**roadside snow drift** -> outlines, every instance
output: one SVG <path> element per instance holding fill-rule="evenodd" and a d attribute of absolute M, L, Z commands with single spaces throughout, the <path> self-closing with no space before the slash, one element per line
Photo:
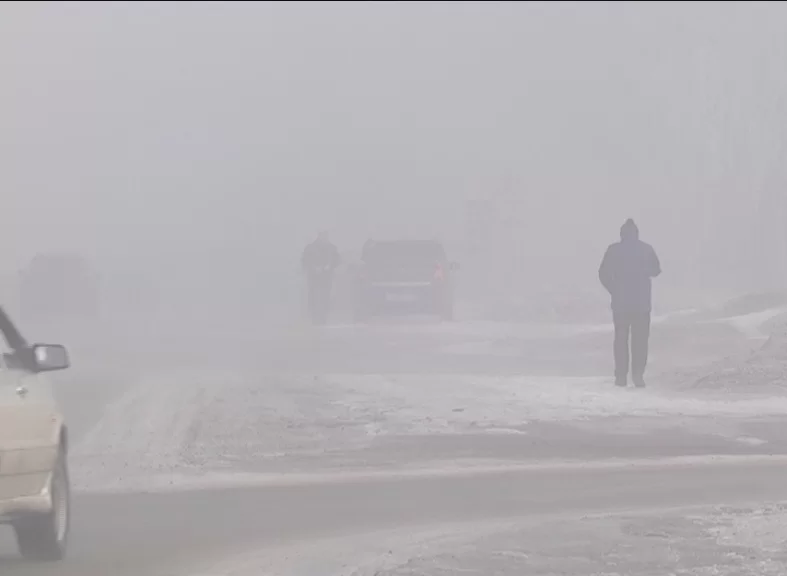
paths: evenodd
<path fill-rule="evenodd" d="M 783 392 L 787 386 L 787 326 L 783 325 L 776 328 L 762 345 L 753 351 L 736 358 L 728 358 L 715 363 L 706 375 L 697 380 L 698 388 L 707 388 L 733 390 L 767 390 Z"/>

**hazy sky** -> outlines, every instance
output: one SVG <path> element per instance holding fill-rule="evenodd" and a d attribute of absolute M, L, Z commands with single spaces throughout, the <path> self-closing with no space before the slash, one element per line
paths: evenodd
<path fill-rule="evenodd" d="M 502 212 L 521 219 L 506 245 L 517 249 L 493 248 L 503 261 L 515 256 L 536 274 L 595 287 L 597 262 L 625 218 L 632 215 L 663 258 L 666 283 L 783 281 L 787 135 L 787 7 L 777 3 L 279 3 L 5 3 L 0 4 L 0 184 L 9 218 L 2 230 L 2 263 L 15 266 L 39 250 L 70 249 L 119 266 L 172 258 L 207 258 L 228 267 L 243 258 L 276 266 L 296 261 L 303 244 L 325 227 L 344 248 L 353 248 L 367 236 L 439 235 L 461 250 L 466 201 L 471 198 L 500 198 Z"/>

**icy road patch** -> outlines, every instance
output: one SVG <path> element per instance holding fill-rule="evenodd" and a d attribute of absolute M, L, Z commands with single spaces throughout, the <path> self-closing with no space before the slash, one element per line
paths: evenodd
<path fill-rule="evenodd" d="M 380 436 L 485 433 L 520 433 L 530 421 L 589 421 L 606 416 L 657 417 L 659 421 L 678 421 L 684 417 L 756 418 L 787 415 L 787 397 L 696 393 L 643 389 L 615 389 L 607 379 L 434 375 L 284 375 L 252 376 L 229 372 L 172 373 L 140 382 L 108 407 L 96 425 L 71 452 L 75 487 L 89 489 L 133 479 L 135 485 L 146 476 L 249 470 L 283 456 L 317 456 L 332 451 L 361 449 Z"/>
<path fill-rule="evenodd" d="M 204 572 L 194 572 L 188 576 L 262 576 L 284 574 L 303 576 L 320 573 L 329 576 L 445 576 L 460 574 L 484 576 L 491 574 L 502 576 L 571 574 L 577 576 L 652 576 L 666 574 L 686 576 L 781 576 L 787 572 L 787 555 L 784 544 L 787 539 L 787 507 L 781 503 L 757 507 L 707 507 L 606 515 L 537 517 L 515 521 L 481 522 L 435 526 L 424 529 L 393 530 L 280 547 L 247 554 L 221 562 Z"/>

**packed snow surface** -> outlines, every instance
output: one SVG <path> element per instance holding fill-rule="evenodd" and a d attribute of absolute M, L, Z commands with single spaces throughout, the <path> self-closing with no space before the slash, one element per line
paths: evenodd
<path fill-rule="evenodd" d="M 787 397 L 717 395 L 680 393 L 655 389 L 614 389 L 607 379 L 434 375 L 271 375 L 254 377 L 230 372 L 169 373 L 137 384 L 108 407 L 93 429 L 75 446 L 72 456 L 76 486 L 84 488 L 148 475 L 240 469 L 284 455 L 315 455 L 332 450 L 362 448 L 379 436 L 403 435 L 483 433 L 518 433 L 531 421 L 567 422 L 619 416 L 658 417 L 659 421 L 676 421 L 688 417 L 756 418 L 787 415 Z"/>

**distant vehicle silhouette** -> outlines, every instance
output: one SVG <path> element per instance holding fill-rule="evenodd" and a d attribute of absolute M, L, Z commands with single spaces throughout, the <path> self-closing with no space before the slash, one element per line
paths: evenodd
<path fill-rule="evenodd" d="M 458 267 L 456 263 L 449 261 L 443 246 L 438 240 L 417 240 L 375 241 L 369 240 L 364 245 L 357 274 L 357 286 L 354 306 L 356 320 L 363 320 L 375 315 L 434 314 L 447 321 L 454 320 L 454 274 Z"/>

